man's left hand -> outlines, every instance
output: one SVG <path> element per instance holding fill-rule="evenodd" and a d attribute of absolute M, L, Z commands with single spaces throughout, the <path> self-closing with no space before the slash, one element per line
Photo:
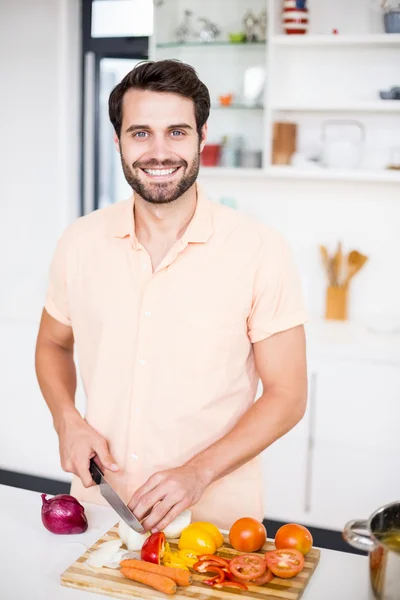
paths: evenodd
<path fill-rule="evenodd" d="M 184 466 L 155 473 L 133 495 L 128 504 L 130 509 L 140 521 L 147 515 L 142 524 L 146 531 L 156 532 L 161 531 L 184 510 L 189 508 L 198 502 L 202 496 L 208 484 L 204 476 L 200 474 L 198 470 L 188 464 Z"/>

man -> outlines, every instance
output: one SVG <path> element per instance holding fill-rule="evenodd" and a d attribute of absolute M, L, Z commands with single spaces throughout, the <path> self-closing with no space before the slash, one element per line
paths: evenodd
<path fill-rule="evenodd" d="M 49 286 L 37 341 L 36 366 L 38 380 L 59 437 L 62 469 L 75 475 L 70 492 L 82 501 L 103 503 L 88 471 L 89 458 L 96 455 L 111 483 L 148 530 L 160 530 L 189 506 L 195 520 L 209 520 L 225 530 L 240 516 L 264 517 L 259 459 L 261 452 L 295 425 L 304 415 L 307 389 L 304 324 L 306 318 L 298 275 L 290 253 L 280 234 L 234 210 L 209 202 L 197 183 L 200 154 L 206 142 L 210 100 L 208 91 L 191 67 L 175 60 L 141 63 L 120 82 L 110 95 L 109 112 L 125 177 L 133 190 L 132 198 L 77 219 L 61 236 L 51 265 Z M 74 355 L 76 349 L 88 404 L 84 419 L 74 407 L 76 376 Z M 263 395 L 255 402 L 259 377 L 263 385 Z"/>

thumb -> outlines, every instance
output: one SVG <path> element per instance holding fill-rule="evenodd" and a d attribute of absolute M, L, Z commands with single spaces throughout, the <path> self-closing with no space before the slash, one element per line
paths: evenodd
<path fill-rule="evenodd" d="M 104 439 L 95 444 L 94 449 L 104 468 L 114 472 L 119 471 L 119 467 L 110 452 L 107 443 Z"/>

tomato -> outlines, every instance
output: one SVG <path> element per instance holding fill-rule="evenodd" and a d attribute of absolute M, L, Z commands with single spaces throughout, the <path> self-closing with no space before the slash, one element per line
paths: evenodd
<path fill-rule="evenodd" d="M 261 586 L 265 584 L 270 582 L 274 577 L 274 576 L 268 567 L 266 571 L 264 574 L 257 578 L 248 582 L 251 583 L 249 584 Z"/>
<path fill-rule="evenodd" d="M 264 574 L 266 570 L 266 563 L 263 557 L 255 554 L 246 554 L 237 556 L 230 561 L 229 566 L 231 572 L 236 579 L 247 581 L 258 578 Z"/>
<path fill-rule="evenodd" d="M 179 549 L 183 549 L 190 548 L 198 554 L 214 554 L 216 550 L 216 545 L 214 540 L 210 533 L 209 533 L 202 528 L 194 525 L 190 525 L 182 531 L 178 544 Z"/>
<path fill-rule="evenodd" d="M 265 560 L 268 567 L 275 576 L 283 578 L 290 578 L 300 573 L 304 565 L 304 557 L 302 553 L 295 549 L 282 549 L 280 550 L 270 551 L 265 553 Z"/>
<path fill-rule="evenodd" d="M 200 528 L 204 530 L 209 533 L 215 542 L 216 548 L 220 548 L 224 543 L 224 539 L 219 529 L 213 524 L 209 522 L 202 522 L 198 521 L 190 524 L 189 527 L 193 527 Z"/>
<path fill-rule="evenodd" d="M 311 550 L 313 543 L 313 538 L 309 530 L 305 527 L 301 525 L 292 523 L 284 525 L 278 529 L 275 538 L 275 545 L 276 549 L 284 549 L 293 548 L 301 552 L 304 556 Z"/>
<path fill-rule="evenodd" d="M 266 542 L 267 534 L 265 526 L 260 522 L 255 519 L 247 517 L 238 519 L 232 526 L 229 532 L 229 540 L 232 547 L 241 552 L 254 552 L 260 550 Z"/>
<path fill-rule="evenodd" d="M 247 585 L 241 582 L 225 581 L 223 582 L 214 584 L 213 587 L 218 589 L 225 588 L 230 588 L 242 590 L 248 590 L 248 589 Z"/>
<path fill-rule="evenodd" d="M 160 564 L 162 555 L 164 551 L 165 547 L 165 534 L 162 532 L 158 532 L 149 536 L 145 541 L 142 547 L 141 552 L 141 559 L 144 561 L 153 563 Z"/>

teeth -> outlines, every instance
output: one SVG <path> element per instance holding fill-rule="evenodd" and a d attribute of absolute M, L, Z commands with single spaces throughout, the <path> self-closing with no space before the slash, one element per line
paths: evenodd
<path fill-rule="evenodd" d="M 152 176 L 162 176 L 169 175 L 176 171 L 177 169 L 178 168 L 173 168 L 171 169 L 154 170 L 152 169 L 144 169 L 144 171 Z"/>

